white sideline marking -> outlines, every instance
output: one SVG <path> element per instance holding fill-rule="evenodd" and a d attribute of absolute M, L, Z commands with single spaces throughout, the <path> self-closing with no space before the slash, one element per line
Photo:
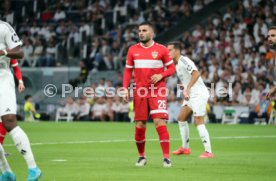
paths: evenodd
<path fill-rule="evenodd" d="M 60 159 L 55 159 L 57 160 L 52 160 L 50 161 L 57 162 L 66 162 L 68 160 Z"/>
<path fill-rule="evenodd" d="M 125 139 L 127 140 L 121 139 L 122 140 L 118 139 L 120 140 L 100 140 L 82 141 L 71 141 L 57 142 L 53 142 L 35 143 L 31 143 L 32 146 L 46 145 L 50 145 L 71 144 L 87 144 L 104 143 L 115 143 L 128 142 L 132 142 L 135 140 L 133 139 Z M 276 138 L 276 135 L 270 135 L 266 136 L 234 136 L 216 137 L 211 137 L 211 140 L 218 139 L 216 140 L 227 139 L 244 139 L 261 138 Z M 145 141 L 159 141 L 159 139 L 148 139 Z M 13 144 L 4 144 L 5 147 L 15 146 Z M 180 138 L 173 138 L 170 140 L 180 140 Z M 196 140 L 201 138 L 189 138 L 192 140 Z"/>

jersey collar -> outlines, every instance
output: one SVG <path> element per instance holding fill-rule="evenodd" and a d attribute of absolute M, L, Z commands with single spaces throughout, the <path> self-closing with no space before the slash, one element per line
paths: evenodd
<path fill-rule="evenodd" d="M 153 41 L 151 45 L 147 47 L 145 47 L 140 41 L 140 46 L 144 48 L 148 48 L 152 47 L 155 43 L 155 41 Z"/>
<path fill-rule="evenodd" d="M 178 59 L 176 64 L 177 66 L 180 60 L 183 56 L 184 55 L 180 55 L 179 59 Z"/>

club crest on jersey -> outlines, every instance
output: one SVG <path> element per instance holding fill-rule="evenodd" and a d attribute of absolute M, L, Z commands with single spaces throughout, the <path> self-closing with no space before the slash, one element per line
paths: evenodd
<path fill-rule="evenodd" d="M 155 60 L 158 56 L 158 52 L 157 51 L 153 51 L 152 54 L 152 56 Z"/>

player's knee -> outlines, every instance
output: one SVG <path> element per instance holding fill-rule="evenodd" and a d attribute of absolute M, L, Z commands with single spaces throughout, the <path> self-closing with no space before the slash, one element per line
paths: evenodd
<path fill-rule="evenodd" d="M 200 117 L 195 117 L 194 123 L 195 121 L 195 126 L 200 126 L 198 125 L 204 124 L 204 118 Z"/>
<path fill-rule="evenodd" d="M 156 128 L 163 125 L 166 125 L 166 121 L 163 119 L 154 119 L 154 124 Z"/>
<path fill-rule="evenodd" d="M 180 121 L 186 121 L 186 118 L 182 116 L 178 116 L 177 120 Z"/>
<path fill-rule="evenodd" d="M 5 128 L 9 133 L 13 128 L 15 128 L 17 126 L 16 117 L 15 115 L 6 115 L 2 117 L 2 121 Z"/>
<path fill-rule="evenodd" d="M 144 121 L 136 121 L 136 127 L 141 128 L 146 128 L 146 122 Z"/>

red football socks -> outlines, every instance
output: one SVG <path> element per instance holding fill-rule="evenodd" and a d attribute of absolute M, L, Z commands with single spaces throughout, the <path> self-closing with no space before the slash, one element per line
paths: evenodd
<path fill-rule="evenodd" d="M 167 129 L 167 126 L 165 125 L 161 126 L 160 126 L 155 129 L 157 130 L 159 137 L 160 143 L 163 153 L 163 157 L 165 158 L 169 158 L 170 144 L 170 140 L 169 133 Z"/>
<path fill-rule="evenodd" d="M 145 153 L 144 154 L 145 150 L 145 136 L 146 128 L 141 128 L 135 127 L 135 138 L 136 144 L 139 154 L 140 157 L 143 157 Z"/>
<path fill-rule="evenodd" d="M 3 123 L 1 121 L 0 123 L 0 144 L 3 144 L 7 131 L 6 130 L 4 127 Z"/>

